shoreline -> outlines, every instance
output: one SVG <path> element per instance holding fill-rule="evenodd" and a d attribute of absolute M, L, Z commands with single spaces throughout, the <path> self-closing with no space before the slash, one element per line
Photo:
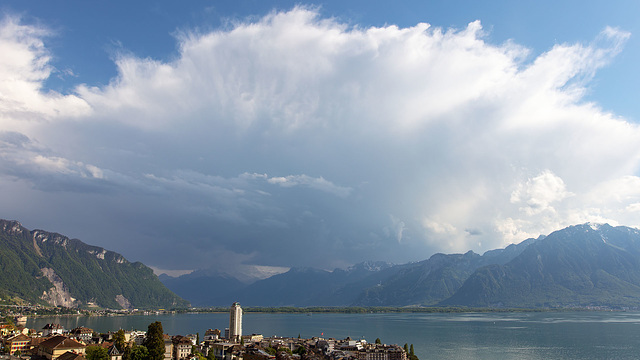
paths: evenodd
<path fill-rule="evenodd" d="M 482 313 L 538 313 L 547 312 L 551 313 L 572 312 L 615 312 L 640 311 L 636 309 L 585 308 L 452 308 L 426 307 L 422 308 L 384 307 L 306 307 L 302 308 L 294 307 L 245 307 L 242 312 L 247 313 L 278 314 L 305 314 L 309 315 L 315 314 L 381 314 L 398 313 L 409 314 L 413 313 L 420 314 L 459 314 Z M 99 310 L 95 311 L 73 309 L 74 313 L 52 313 L 38 314 L 22 313 L 29 318 L 56 317 L 110 317 L 133 316 L 149 316 L 179 314 L 187 314 L 228 313 L 229 309 L 225 307 L 211 307 L 209 308 L 198 308 L 125 312 L 121 310 Z"/>

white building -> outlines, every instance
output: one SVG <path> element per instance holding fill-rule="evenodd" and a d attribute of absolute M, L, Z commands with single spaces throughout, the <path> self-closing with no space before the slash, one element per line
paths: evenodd
<path fill-rule="evenodd" d="M 230 342 L 237 343 L 241 342 L 242 330 L 242 310 L 238 302 L 234 302 L 231 307 L 230 310 L 229 340 Z"/>
<path fill-rule="evenodd" d="M 43 332 L 43 337 L 46 337 L 56 335 L 62 335 L 64 331 L 64 329 L 60 324 L 52 323 L 51 324 L 47 324 L 42 328 Z"/>

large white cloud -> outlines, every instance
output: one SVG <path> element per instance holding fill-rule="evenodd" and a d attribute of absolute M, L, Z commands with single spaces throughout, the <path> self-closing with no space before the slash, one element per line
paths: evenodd
<path fill-rule="evenodd" d="M 117 57 L 118 76 L 106 86 L 83 85 L 67 95 L 43 91 L 42 83 L 51 73 L 43 38 L 47 33 L 8 17 L 2 24 L 0 47 L 10 60 L 0 62 L 2 122 L 8 132 L 0 140 L 0 177 L 30 181 L 35 191 L 66 190 L 53 198 L 68 198 L 70 212 L 82 218 L 85 198 L 72 190 L 76 187 L 95 194 L 90 200 L 106 220 L 118 217 L 132 237 L 155 243 L 153 252 L 126 250 L 149 263 L 169 252 L 177 236 L 186 244 L 178 251 L 202 267 L 218 252 L 238 254 L 238 261 L 275 265 L 310 264 L 328 267 L 371 258 L 399 261 L 420 260 L 437 251 L 487 250 L 578 222 L 603 221 L 639 227 L 640 127 L 582 100 L 593 74 L 621 50 L 629 34 L 609 27 L 591 44 L 559 44 L 533 59 L 525 47 L 514 43 L 487 44 L 480 21 L 470 23 L 466 29 L 445 31 L 422 23 L 406 29 L 394 26 L 363 28 L 320 17 L 313 9 L 297 8 L 207 33 L 186 33 L 177 38 L 180 53 L 170 62 L 136 57 L 135 50 Z M 297 261 L 294 252 L 305 251 L 317 255 L 314 261 Z M 165 266 L 184 269 L 175 255 Z M 136 221 L 121 219 L 120 212 L 136 216 Z M 38 182 L 43 176 L 60 186 Z M 11 209 L 2 207 L 2 213 L 11 218 Z"/>
<path fill-rule="evenodd" d="M 63 95 L 53 91 L 43 92 L 43 83 L 51 75 L 54 70 L 50 63 L 50 55 L 45 47 L 42 39 L 50 35 L 46 29 L 21 24 L 17 17 L 5 16 L 0 22 L 0 86 L 0 117 L 2 121 L 2 130 L 6 131 L 13 130 L 23 131 L 42 122 L 61 116 L 77 116 L 89 114 L 89 106 L 81 99 L 74 95 Z"/>

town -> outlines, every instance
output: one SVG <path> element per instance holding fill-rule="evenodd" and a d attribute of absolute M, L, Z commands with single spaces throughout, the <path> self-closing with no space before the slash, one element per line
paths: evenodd
<path fill-rule="evenodd" d="M 199 334 L 171 335 L 164 333 L 161 322 L 151 323 L 146 331 L 140 330 L 126 331 L 122 329 L 105 333 L 98 333 L 88 327 L 79 327 L 72 329 L 65 329 L 59 324 L 52 323 L 46 325 L 41 329 L 30 329 L 26 327 L 26 318 L 20 315 L 11 321 L 0 325 L 1 355 L 5 359 L 43 360 L 272 360 L 418 360 L 413 351 L 413 345 L 404 344 L 404 346 L 383 344 L 378 338 L 372 344 L 363 339 L 354 340 L 350 338 L 339 340 L 333 338 L 265 337 L 259 334 L 242 335 L 242 322 L 243 310 L 238 302 L 232 304 L 229 310 L 229 327 L 222 330 L 208 328 L 201 339 Z"/>

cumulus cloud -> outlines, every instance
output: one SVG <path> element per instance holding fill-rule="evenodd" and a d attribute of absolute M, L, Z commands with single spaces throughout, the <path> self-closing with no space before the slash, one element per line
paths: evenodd
<path fill-rule="evenodd" d="M 43 39 L 52 35 L 44 29 L 19 23 L 19 19 L 5 18 L 0 27 L 0 47 L 7 56 L 0 63 L 0 117 L 5 131 L 0 139 L 0 179 L 35 179 L 49 173 L 48 183 L 67 184 L 65 193 L 41 201 L 59 201 L 64 195 L 72 215 L 94 225 L 115 218 L 131 233 L 121 240 L 99 238 L 105 242 L 130 239 L 155 245 L 151 252 L 126 248 L 133 255 L 150 262 L 166 259 L 161 268 L 186 269 L 179 254 L 202 267 L 218 254 L 249 264 L 276 266 L 300 265 L 295 254 L 305 251 L 316 256 L 303 264 L 329 267 L 372 258 L 400 262 L 425 259 L 435 251 L 482 251 L 540 235 L 577 222 L 596 221 L 638 226 L 640 143 L 640 127 L 582 99 L 594 74 L 622 50 L 629 33 L 608 27 L 590 44 L 557 44 L 533 59 L 526 47 L 510 41 L 499 45 L 488 42 L 479 20 L 462 29 L 443 30 L 423 23 L 410 27 L 359 27 L 324 18 L 312 9 L 298 7 L 209 32 L 184 32 L 176 38 L 179 53 L 169 61 L 137 57 L 134 50 L 116 57 L 118 75 L 105 86 L 84 83 L 67 95 L 44 90 L 43 81 L 53 73 Z M 77 183 L 101 185 L 81 188 L 94 194 L 91 205 L 102 210 L 98 215 L 81 211 L 86 198 L 73 192 Z M 185 245 L 172 252 L 175 238 Z M 11 218 L 11 208 L 0 209 Z"/>
<path fill-rule="evenodd" d="M 526 184 L 520 184 L 516 190 L 511 195 L 511 203 L 524 203 L 525 207 L 519 209 L 529 215 L 533 215 L 538 214 L 544 211 L 555 213 L 555 209 L 551 205 L 551 204 L 562 200 L 571 194 L 566 191 L 566 187 L 562 179 L 547 170 L 541 174 L 527 181 Z"/>
<path fill-rule="evenodd" d="M 5 16 L 0 22 L 0 51 L 3 55 L 0 59 L 0 117 L 2 121 L 2 131 L 23 131 L 31 128 L 41 122 L 58 117 L 70 117 L 86 115 L 90 112 L 90 108 L 85 101 L 74 95 L 63 95 L 53 91 L 43 91 L 43 82 L 52 75 L 54 69 L 50 64 L 50 55 L 42 39 L 50 35 L 49 31 L 41 27 L 22 25 L 19 17 Z"/>

